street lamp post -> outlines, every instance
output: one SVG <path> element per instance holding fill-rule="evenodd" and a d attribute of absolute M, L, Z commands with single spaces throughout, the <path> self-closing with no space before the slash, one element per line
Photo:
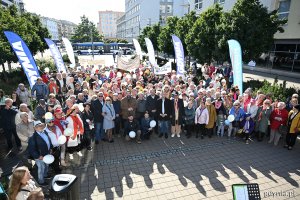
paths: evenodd
<path fill-rule="evenodd" d="M 91 26 L 90 29 L 91 40 L 92 46 L 91 45 L 92 58 L 94 61 L 94 51 L 93 38 L 93 26 L 91 22 L 90 25 Z"/>

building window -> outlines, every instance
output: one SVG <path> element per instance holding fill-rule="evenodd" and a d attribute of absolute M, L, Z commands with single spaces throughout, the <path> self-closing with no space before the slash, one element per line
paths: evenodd
<path fill-rule="evenodd" d="M 167 5 L 167 9 L 166 13 L 172 13 L 172 5 Z"/>
<path fill-rule="evenodd" d="M 225 0 L 214 0 L 215 5 L 216 3 L 220 4 L 224 4 L 225 2 Z"/>
<path fill-rule="evenodd" d="M 165 13 L 166 8 L 165 5 L 160 5 L 160 13 Z"/>
<path fill-rule="evenodd" d="M 290 8 L 290 5 L 291 1 L 289 0 L 282 0 L 279 2 L 278 15 L 280 19 L 288 19 L 289 12 Z"/>
<path fill-rule="evenodd" d="M 195 9 L 198 10 L 202 9 L 203 0 L 195 0 Z"/>

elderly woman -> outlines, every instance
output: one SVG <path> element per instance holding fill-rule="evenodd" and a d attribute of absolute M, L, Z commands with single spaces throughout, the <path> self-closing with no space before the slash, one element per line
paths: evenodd
<path fill-rule="evenodd" d="M 20 83 L 18 86 L 17 90 L 16 91 L 17 95 L 18 95 L 21 102 L 22 103 L 26 103 L 28 106 L 30 103 L 30 97 L 31 97 L 30 93 L 27 88 L 26 89 L 23 83 Z"/>
<path fill-rule="evenodd" d="M 241 123 L 243 120 L 245 114 L 244 110 L 241 106 L 240 102 L 237 100 L 233 103 L 233 107 L 230 109 L 229 114 L 234 116 L 234 121 L 231 123 L 230 124 L 228 130 L 228 137 L 230 138 L 232 132 L 234 139 L 237 132 L 241 125 Z"/>
<path fill-rule="evenodd" d="M 193 107 L 193 102 L 191 99 L 189 102 L 188 100 L 188 105 L 183 109 L 185 109 L 184 112 L 184 121 L 187 132 L 186 134 L 187 138 L 190 138 L 191 136 L 194 125 L 195 113 L 195 109 Z"/>
<path fill-rule="evenodd" d="M 33 121 L 34 117 L 34 114 L 30 110 L 27 105 L 28 104 L 23 103 L 21 104 L 20 105 L 19 111 L 16 115 L 15 119 L 15 123 L 17 126 L 20 122 L 21 124 L 22 118 L 21 120 L 20 114 L 23 112 L 27 113 L 28 119 L 29 121 Z"/>
<path fill-rule="evenodd" d="M 112 131 L 115 126 L 114 122 L 116 115 L 115 116 L 115 111 L 113 106 L 112 101 L 109 97 L 106 97 L 105 102 L 105 103 L 102 108 L 102 114 L 104 118 L 103 121 L 103 129 L 106 130 L 108 140 L 110 143 L 114 142 L 113 138 L 112 137 Z"/>
<path fill-rule="evenodd" d="M 31 191 L 35 190 L 37 187 L 32 179 L 32 177 L 28 169 L 29 168 L 22 166 L 24 167 L 19 167 L 14 170 L 10 180 L 8 194 L 10 200 L 26 200 L 28 197 Z"/>
<path fill-rule="evenodd" d="M 270 126 L 271 130 L 270 135 L 270 139 L 268 143 L 272 143 L 274 140 L 274 143 L 275 147 L 278 143 L 281 136 L 281 132 L 280 134 L 279 131 L 280 126 L 285 125 L 286 125 L 288 117 L 288 112 L 285 108 L 285 106 L 286 106 L 284 102 L 279 102 L 277 106 L 272 112 L 270 116 Z"/>
<path fill-rule="evenodd" d="M 208 111 L 209 119 L 208 124 L 206 126 L 207 134 L 209 138 L 211 138 L 213 134 L 213 130 L 215 126 L 216 120 L 217 122 L 217 115 L 215 106 L 213 104 L 212 105 L 211 98 L 207 98 L 206 101 L 206 107 Z"/>
<path fill-rule="evenodd" d="M 263 105 L 258 108 L 256 119 L 255 130 L 258 134 L 258 141 L 262 141 L 264 136 L 267 132 L 268 127 L 269 123 L 270 116 L 272 111 L 271 103 L 270 100 L 267 99 L 263 101 Z"/>
<path fill-rule="evenodd" d="M 298 105 L 294 105 L 293 109 L 289 112 L 288 120 L 287 122 L 288 128 L 288 132 L 286 138 L 286 145 L 283 147 L 288 148 L 288 150 L 292 150 L 292 149 L 295 144 L 297 136 L 300 132 L 300 115 L 299 110 L 300 112 L 300 104 L 296 104 Z"/>

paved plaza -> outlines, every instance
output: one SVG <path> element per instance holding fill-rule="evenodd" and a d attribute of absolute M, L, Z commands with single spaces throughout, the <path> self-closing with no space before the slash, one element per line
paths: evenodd
<path fill-rule="evenodd" d="M 78 178 L 79 184 L 80 200 L 121 199 L 194 199 L 216 199 L 226 200 L 232 199 L 232 184 L 243 183 L 259 183 L 262 199 L 278 200 L 285 199 L 300 199 L 300 161 L 299 157 L 300 151 L 299 140 L 292 151 L 283 148 L 283 141 L 276 147 L 264 141 L 260 143 L 255 141 L 247 145 L 243 141 L 217 137 L 201 139 L 193 137 L 188 139 L 183 136 L 179 138 L 158 138 L 157 135 L 152 135 L 151 139 L 138 144 L 133 141 L 127 142 L 122 138 L 116 138 L 114 143 L 102 142 L 91 151 L 82 150 L 83 156 L 79 157 L 75 152 L 73 160 L 69 160 L 69 155 L 67 155 L 71 167 L 63 169 L 63 173 L 75 174 Z M 5 173 L 18 163 L 18 155 L 15 151 L 6 158 L 1 155 L 1 167 Z"/>
<path fill-rule="evenodd" d="M 232 199 L 232 192 L 231 185 L 239 183 L 259 183 L 262 199 L 300 199 L 300 161 L 299 157 L 300 149 L 299 143 L 291 152 L 280 145 L 276 147 L 265 142 L 259 143 L 254 141 L 248 145 L 239 140 L 229 140 L 225 138 L 200 139 L 192 138 L 188 139 L 184 137 L 163 139 L 155 135 L 148 141 L 144 141 L 140 145 L 134 142 L 127 142 L 120 138 L 116 138 L 113 144 L 102 142 L 91 152 L 83 151 L 83 158 L 74 153 L 74 159 L 69 161 L 73 167 L 63 171 L 67 173 L 73 173 L 79 177 L 80 185 L 80 199 L 190 199 Z"/>

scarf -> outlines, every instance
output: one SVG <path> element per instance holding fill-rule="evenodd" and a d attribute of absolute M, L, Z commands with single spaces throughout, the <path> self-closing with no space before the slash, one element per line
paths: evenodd
<path fill-rule="evenodd" d="M 78 117 L 79 116 L 76 116 L 70 115 L 71 119 L 72 117 L 73 123 L 73 131 L 74 129 L 73 135 L 76 136 L 77 136 L 78 130 L 82 136 L 83 132 L 84 133 L 83 125 L 82 124 Z"/>

